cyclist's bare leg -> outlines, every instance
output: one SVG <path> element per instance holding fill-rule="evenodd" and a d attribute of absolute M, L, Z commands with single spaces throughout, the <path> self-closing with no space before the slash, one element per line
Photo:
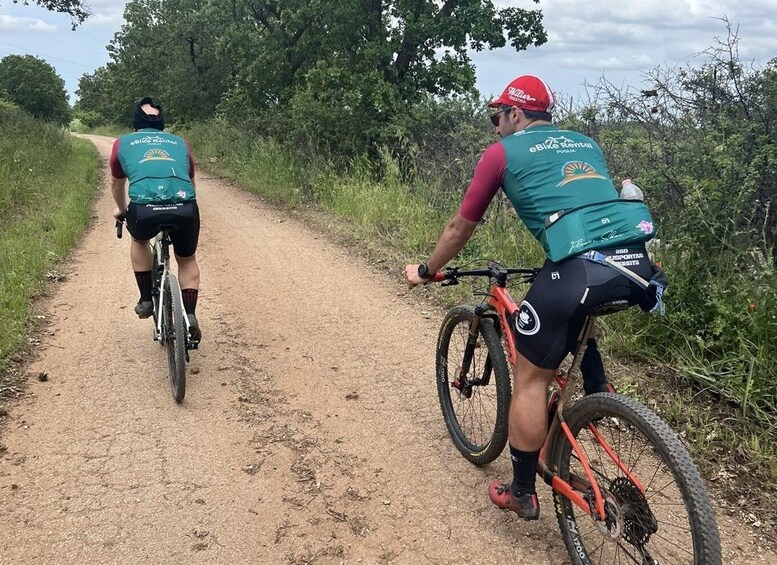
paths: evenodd
<path fill-rule="evenodd" d="M 196 253 L 188 257 L 183 257 L 175 255 L 178 266 L 178 277 L 180 285 L 182 289 L 199 289 L 200 277 L 200 271 L 196 259 Z"/>
<path fill-rule="evenodd" d="M 501 508 L 512 510 L 525 520 L 536 520 L 539 516 L 539 504 L 535 488 L 537 463 L 540 449 L 544 443 L 547 432 L 547 415 L 546 398 L 549 385 L 555 374 L 555 370 L 543 369 L 534 365 L 518 352 L 513 371 L 515 384 L 510 406 L 508 432 L 511 458 L 514 475 L 512 483 L 503 483 L 493 480 L 489 485 L 489 496 L 492 502 Z"/>
<path fill-rule="evenodd" d="M 141 318 L 147 318 L 152 315 L 153 311 L 152 300 L 152 251 L 148 240 L 137 240 L 133 238 L 131 245 L 131 262 L 140 294 L 140 298 L 138 303 L 135 308 L 136 314 Z"/>
<path fill-rule="evenodd" d="M 131 246 L 131 260 L 133 271 L 138 272 L 151 271 L 153 258 L 152 255 L 152 249 L 148 240 L 142 241 L 133 238 Z"/>
<path fill-rule="evenodd" d="M 542 369 L 533 364 L 522 355 L 517 352 L 517 361 L 513 368 L 514 382 L 513 392 L 509 414 L 509 441 L 510 445 L 522 451 L 537 451 L 543 446 L 547 432 L 547 393 L 549 385 L 556 374 L 555 370 Z"/>

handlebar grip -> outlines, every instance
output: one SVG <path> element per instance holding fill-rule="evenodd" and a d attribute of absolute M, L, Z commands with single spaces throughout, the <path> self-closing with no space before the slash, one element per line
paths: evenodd
<path fill-rule="evenodd" d="M 446 273 L 443 271 L 439 271 L 435 273 L 435 274 L 430 280 L 429 282 L 440 282 L 446 280 Z"/>
<path fill-rule="evenodd" d="M 116 220 L 116 232 L 117 238 L 121 239 L 123 234 L 123 221 L 121 220 Z"/>

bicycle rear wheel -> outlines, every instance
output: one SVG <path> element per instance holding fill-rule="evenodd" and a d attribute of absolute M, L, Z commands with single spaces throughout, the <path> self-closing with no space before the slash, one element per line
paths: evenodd
<path fill-rule="evenodd" d="M 606 520 L 597 522 L 566 498 L 554 491 L 557 518 L 567 549 L 575 564 L 638 563 L 715 565 L 721 563 L 721 549 L 713 509 L 700 474 L 685 448 L 666 423 L 650 410 L 636 401 L 618 394 L 601 393 L 588 396 L 570 408 L 565 419 L 592 469 L 605 501 Z M 580 461 L 563 432 L 559 431 L 550 457 L 561 478 L 575 485 L 585 494 L 586 476 Z M 620 465 L 605 451 L 605 442 L 620 459 Z"/>
<path fill-rule="evenodd" d="M 482 318 L 472 360 L 467 374 L 462 374 L 462 364 L 474 310 L 468 307 L 457 307 L 448 312 L 442 324 L 438 340 L 436 360 L 436 370 L 438 394 L 444 418 L 454 444 L 466 459 L 477 465 L 482 465 L 493 461 L 502 453 L 507 440 L 507 422 L 511 392 L 510 375 L 499 335 L 490 319 Z"/>
<path fill-rule="evenodd" d="M 181 295 L 176 277 L 171 274 L 165 279 L 164 292 L 164 316 L 163 325 L 165 333 L 165 343 L 167 348 L 168 368 L 172 394 L 177 403 L 181 403 L 185 395 L 186 377 L 186 357 L 185 325 Z"/>

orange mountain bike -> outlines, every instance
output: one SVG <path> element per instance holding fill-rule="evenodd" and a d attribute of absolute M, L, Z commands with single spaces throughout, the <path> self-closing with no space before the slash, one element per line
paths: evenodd
<path fill-rule="evenodd" d="M 549 395 L 549 431 L 540 455 L 538 474 L 553 490 L 557 520 L 572 563 L 584 565 L 610 563 L 720 565 L 721 548 L 713 509 L 702 479 L 687 450 L 665 422 L 647 407 L 628 397 L 613 393 L 598 393 L 576 398 L 579 369 L 596 317 L 628 308 L 626 300 L 606 303 L 590 314 L 581 331 L 570 367 L 557 375 L 555 385 Z M 461 277 L 488 277 L 491 284 L 480 305 L 457 307 L 448 312 L 442 324 L 437 345 L 436 376 L 440 405 L 453 442 L 466 459 L 480 466 L 499 457 L 506 444 L 511 385 L 508 361 L 514 365 L 516 354 L 514 336 L 508 320 L 519 310 L 507 288 L 509 280 L 533 281 L 540 269 L 506 269 L 493 263 L 486 269 L 464 271 L 454 267 L 437 273 L 432 280 L 446 286 L 458 284 Z"/>

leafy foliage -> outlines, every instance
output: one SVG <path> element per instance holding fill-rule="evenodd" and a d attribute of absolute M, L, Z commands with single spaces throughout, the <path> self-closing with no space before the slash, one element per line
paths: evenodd
<path fill-rule="evenodd" d="M 494 48 L 510 44 L 518 51 L 547 41 L 540 10 L 495 7 L 492 1 L 468 0 L 338 0 L 135 0 L 126 5 L 125 24 L 109 47 L 112 61 L 91 75 L 84 75 L 79 86 L 79 109 L 100 112 L 108 122 L 126 123 L 134 100 L 149 94 L 161 99 L 172 121 L 186 123 L 218 116 L 296 145 L 351 156 L 386 143 L 395 143 L 389 123 L 431 97 L 474 93 L 475 76 L 466 50 Z"/>
<path fill-rule="evenodd" d="M 37 118 L 63 125 L 70 121 L 70 109 L 64 82 L 52 66 L 41 59 L 31 55 L 9 55 L 0 60 L 0 91 L 6 99 L 14 103 Z"/>
<path fill-rule="evenodd" d="M 658 221 L 661 241 L 655 253 L 669 271 L 671 284 L 667 298 L 671 314 L 667 320 L 632 318 L 622 335 L 631 336 L 626 346 L 673 362 L 689 378 L 736 402 L 744 411 L 771 420 L 777 415 L 777 286 L 777 220 L 773 211 L 777 203 L 777 147 L 774 136 L 777 126 L 777 58 L 762 70 L 746 68 L 738 58 L 736 34 L 729 28 L 729 37 L 706 52 L 705 61 L 697 68 L 654 69 L 647 77 L 648 88 L 640 92 L 621 91 L 604 81 L 598 86 L 598 107 L 570 117 L 594 132 L 608 154 L 608 163 L 616 176 L 637 178 Z"/>

